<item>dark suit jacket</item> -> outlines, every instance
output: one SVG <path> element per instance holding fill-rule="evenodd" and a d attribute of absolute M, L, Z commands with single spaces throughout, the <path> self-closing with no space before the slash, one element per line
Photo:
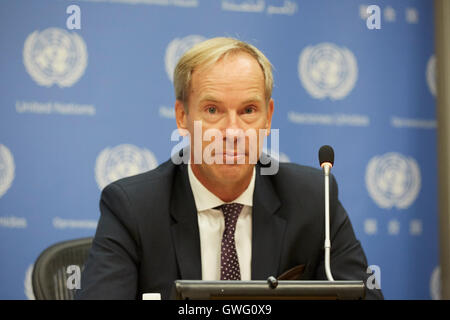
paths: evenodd
<path fill-rule="evenodd" d="M 171 298 L 174 281 L 178 279 L 201 279 L 201 265 L 200 242 L 196 207 L 191 189 L 186 164 L 176 165 L 169 160 L 154 170 L 112 183 L 103 190 L 100 203 L 101 215 L 89 257 L 82 275 L 81 288 L 78 293 L 78 299 L 141 299 L 142 293 L 159 292 L 163 299 Z M 286 279 L 319 280 L 326 279 L 324 268 L 324 206 L 323 175 L 320 170 L 294 164 L 280 163 L 277 175 L 259 175 L 261 164 L 256 165 L 256 178 L 253 198 L 251 280 L 265 280 L 270 276 L 280 276 L 283 272 Z M 367 261 L 360 243 L 356 238 L 347 214 L 338 200 L 338 192 L 335 180 L 330 178 L 331 264 L 334 280 L 366 280 L 370 275 L 366 273 Z M 381 290 L 366 290 L 366 298 L 382 298 Z"/>

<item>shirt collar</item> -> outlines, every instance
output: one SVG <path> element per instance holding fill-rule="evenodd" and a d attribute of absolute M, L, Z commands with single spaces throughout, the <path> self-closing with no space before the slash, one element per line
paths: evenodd
<path fill-rule="evenodd" d="M 188 175 L 196 206 L 198 212 L 214 208 L 223 204 L 226 202 L 223 201 L 205 187 L 197 178 L 193 172 L 189 163 L 188 166 Z M 235 203 L 239 203 L 251 207 L 253 203 L 253 196 L 255 181 L 255 177 L 256 171 L 253 167 L 253 172 L 251 180 L 248 186 L 244 192 L 237 198 L 231 202 Z"/>

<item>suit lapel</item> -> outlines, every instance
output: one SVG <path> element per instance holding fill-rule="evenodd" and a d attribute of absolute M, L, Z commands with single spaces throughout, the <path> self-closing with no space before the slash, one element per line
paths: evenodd
<path fill-rule="evenodd" d="M 252 257 L 251 262 L 252 280 L 264 280 L 271 276 L 278 276 L 280 262 L 286 224 L 285 220 L 275 215 L 281 204 L 269 176 L 260 175 L 260 168 L 257 164 L 256 171 L 255 189 L 253 197 L 252 228 Z M 171 231 L 176 253 L 181 279 L 197 280 L 202 278 L 200 243 L 197 212 L 194 199 L 188 177 L 187 166 L 183 164 L 178 166 L 174 179 L 170 213 L 174 221 L 171 227 Z"/>
<path fill-rule="evenodd" d="M 252 280 L 264 280 L 271 276 L 277 277 L 279 271 L 279 266 L 284 237 L 284 233 L 286 225 L 286 221 L 275 214 L 281 204 L 279 199 L 273 187 L 270 176 L 260 174 L 260 165 L 256 165 L 256 178 L 253 199 L 252 228 L 252 260 L 251 264 L 252 272 Z"/>
<path fill-rule="evenodd" d="M 189 182 L 187 170 L 187 166 L 183 164 L 176 167 L 178 168 L 174 179 L 171 203 L 171 215 L 174 221 L 171 227 L 172 236 L 175 248 L 181 279 L 197 280 L 202 278 L 201 263 L 200 241 L 197 212 L 191 188 Z"/>

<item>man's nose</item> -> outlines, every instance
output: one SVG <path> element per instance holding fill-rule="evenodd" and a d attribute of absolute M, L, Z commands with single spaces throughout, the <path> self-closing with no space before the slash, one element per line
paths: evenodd
<path fill-rule="evenodd" d="M 224 133 L 224 140 L 228 144 L 234 144 L 239 142 L 239 141 L 244 139 L 244 134 L 241 122 L 238 114 L 235 110 L 231 110 L 227 115 L 227 121 L 224 130 L 223 135 Z"/>
<path fill-rule="evenodd" d="M 227 115 L 226 122 L 224 130 L 227 131 L 227 130 L 231 131 L 235 131 L 240 130 L 242 129 L 240 124 L 238 115 L 236 111 L 234 110 L 230 110 Z"/>

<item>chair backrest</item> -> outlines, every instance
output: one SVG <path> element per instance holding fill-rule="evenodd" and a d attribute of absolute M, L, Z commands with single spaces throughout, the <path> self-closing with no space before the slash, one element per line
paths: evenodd
<path fill-rule="evenodd" d="M 67 281 L 75 271 L 82 271 L 90 249 L 92 245 L 93 237 L 88 237 L 61 242 L 54 244 L 43 251 L 37 259 L 34 265 L 32 276 L 32 283 L 34 296 L 38 300 L 73 300 L 76 289 L 67 286 Z"/>

